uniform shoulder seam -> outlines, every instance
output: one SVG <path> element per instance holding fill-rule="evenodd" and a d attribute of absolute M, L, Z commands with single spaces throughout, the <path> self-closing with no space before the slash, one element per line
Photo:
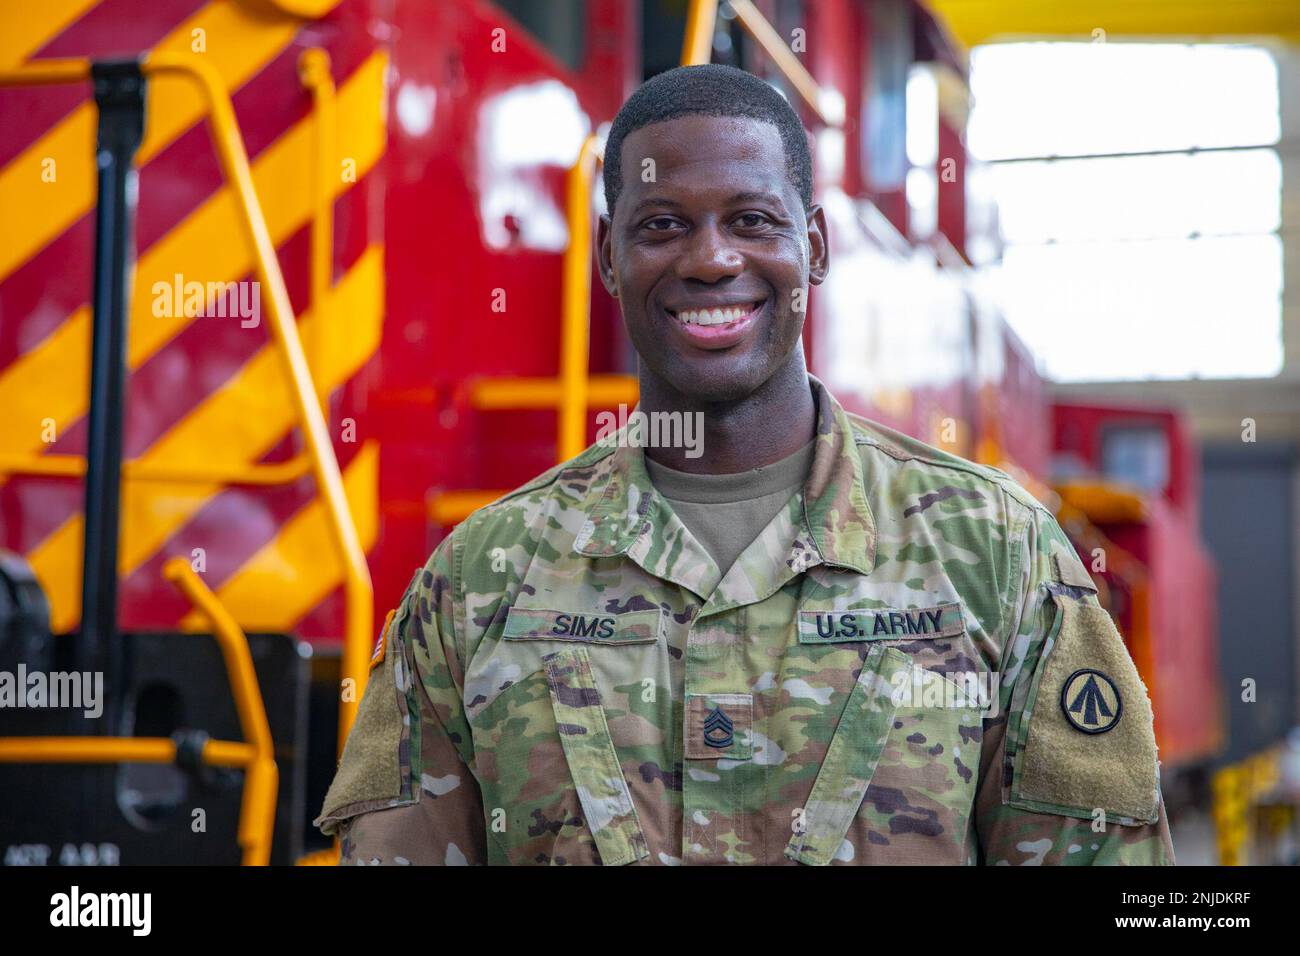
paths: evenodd
<path fill-rule="evenodd" d="M 1011 479 L 996 469 L 947 454 L 938 449 L 933 449 L 918 440 L 908 438 L 908 443 L 921 447 L 907 450 L 901 443 L 891 441 L 889 431 L 874 423 L 866 424 L 866 419 L 860 419 L 853 424 L 863 430 L 854 432 L 855 445 L 875 448 L 898 461 L 918 461 L 929 465 L 961 471 L 992 482 L 998 482 L 999 478 Z"/>
<path fill-rule="evenodd" d="M 850 414 L 850 419 L 854 427 L 854 442 L 859 447 L 872 447 L 897 461 L 917 461 L 933 467 L 951 469 L 983 480 L 998 487 L 1009 497 L 1023 507 L 1051 514 L 1048 509 L 1019 485 L 1011 476 L 998 468 L 973 462 L 931 447 L 920 441 L 859 416 Z M 894 442 L 894 436 L 902 440 Z"/>
<path fill-rule="evenodd" d="M 1009 583 L 1014 586 L 1014 590 L 1003 594 L 1000 602 L 1005 627 L 1002 650 L 1004 656 L 1014 641 L 1014 632 L 1019 624 L 1018 616 L 1015 611 L 1025 600 L 1027 596 L 1024 591 L 1024 577 L 1021 573 L 1022 567 L 1029 559 L 1023 546 L 1027 529 L 1033 518 L 1033 509 L 1021 514 L 1008 528 L 1008 540 L 1010 548 L 1010 557 L 1008 569 Z M 1004 497 L 1019 501 L 1011 493 L 1006 483 L 998 483 Z"/>
<path fill-rule="evenodd" d="M 602 460 L 613 452 L 613 447 L 604 447 L 597 444 L 589 447 L 575 457 L 553 467 L 496 499 L 476 509 L 467 516 L 462 523 L 466 523 L 475 518 L 479 518 L 520 497 L 553 485 L 567 472 L 575 468 L 586 467 Z"/>

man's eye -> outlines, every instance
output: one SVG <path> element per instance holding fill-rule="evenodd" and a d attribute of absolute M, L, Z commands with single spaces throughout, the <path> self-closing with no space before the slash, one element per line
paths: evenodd
<path fill-rule="evenodd" d="M 677 224 L 674 219 L 667 217 L 656 217 L 643 222 L 643 228 L 653 231 L 666 231 L 675 228 Z"/>
<path fill-rule="evenodd" d="M 742 214 L 735 219 L 736 224 L 742 228 L 758 228 L 769 224 L 771 220 L 765 214 L 757 212 L 748 212 Z"/>

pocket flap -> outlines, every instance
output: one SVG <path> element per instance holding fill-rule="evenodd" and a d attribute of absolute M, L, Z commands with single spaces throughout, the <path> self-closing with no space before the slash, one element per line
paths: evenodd
<path fill-rule="evenodd" d="M 557 729 L 572 779 L 603 865 L 623 865 L 636 862 L 648 856 L 649 850 L 611 736 L 587 648 L 573 647 L 556 651 L 543 658 Z"/>
<path fill-rule="evenodd" d="M 827 865 L 835 857 L 864 798 L 892 727 L 897 707 L 893 699 L 891 674 L 909 673 L 913 665 L 907 655 L 892 647 L 877 644 L 871 647 L 833 735 L 807 801 L 801 823 L 787 844 L 784 856 L 804 864 Z"/>

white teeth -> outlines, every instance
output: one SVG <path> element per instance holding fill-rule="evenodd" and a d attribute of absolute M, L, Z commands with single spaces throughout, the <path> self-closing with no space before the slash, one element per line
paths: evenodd
<path fill-rule="evenodd" d="M 684 323 L 708 326 L 723 324 L 737 320 L 753 310 L 754 304 L 743 306 L 696 310 L 684 310 L 678 313 L 678 319 Z"/>

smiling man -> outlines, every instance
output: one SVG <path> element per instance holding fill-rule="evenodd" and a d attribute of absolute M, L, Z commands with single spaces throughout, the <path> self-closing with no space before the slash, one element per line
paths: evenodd
<path fill-rule="evenodd" d="M 627 433 L 598 444 L 466 519 L 417 573 L 380 639 L 359 715 L 318 824 L 341 835 L 344 862 L 574 864 L 1172 863 L 1148 696 L 1086 570 L 1050 514 L 1003 473 L 955 457 L 850 414 L 807 372 L 801 342 L 807 295 L 830 268 L 825 218 L 814 202 L 807 136 L 787 101 L 758 78 L 724 66 L 670 70 L 644 84 L 622 108 L 609 134 L 605 170 L 607 209 L 597 235 L 600 278 L 619 303 L 639 360 L 640 412 L 700 416 L 703 454 L 646 445 Z"/>

